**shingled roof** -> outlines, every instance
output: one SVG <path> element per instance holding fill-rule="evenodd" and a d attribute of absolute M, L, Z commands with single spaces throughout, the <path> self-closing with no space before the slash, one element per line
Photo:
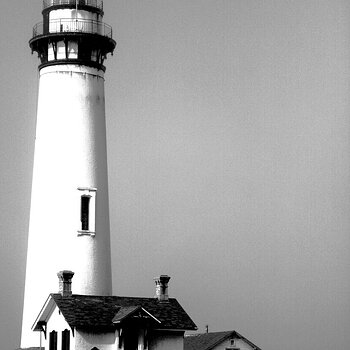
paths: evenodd
<path fill-rule="evenodd" d="M 218 345 L 224 341 L 231 338 L 237 338 L 241 339 L 251 346 L 254 350 L 261 350 L 260 348 L 247 339 L 237 332 L 233 330 L 234 331 L 215 332 L 205 333 L 192 335 L 184 337 L 184 350 L 211 350 Z"/>
<path fill-rule="evenodd" d="M 130 297 L 110 296 L 102 296 L 72 295 L 68 297 L 64 297 L 60 294 L 50 294 L 50 297 L 58 307 L 68 324 L 72 327 L 90 329 L 96 329 L 111 330 L 116 328 L 116 324 L 113 321 L 116 315 L 120 316 L 129 310 L 130 311 L 141 307 L 160 322 L 157 328 L 162 329 L 185 330 L 195 330 L 197 329 L 195 324 L 177 301 L 175 298 L 169 298 L 168 302 L 161 302 L 155 298 Z M 40 322 L 40 315 L 37 321 Z"/>

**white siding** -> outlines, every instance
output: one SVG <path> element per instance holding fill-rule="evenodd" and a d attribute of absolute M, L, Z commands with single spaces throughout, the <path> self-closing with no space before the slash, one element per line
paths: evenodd
<path fill-rule="evenodd" d="M 100 350 L 118 350 L 117 344 L 115 344 L 115 336 L 114 332 L 104 333 L 90 333 L 79 330 L 76 332 L 75 349 L 73 350 L 89 350 L 96 346 Z"/>
<path fill-rule="evenodd" d="M 73 350 L 75 345 L 75 340 L 73 336 L 73 333 L 67 322 L 65 320 L 63 316 L 59 312 L 57 306 L 56 308 L 52 315 L 51 316 L 47 325 L 47 333 L 46 340 L 42 336 L 43 342 L 43 347 L 45 347 L 45 349 L 49 350 L 49 346 L 50 332 L 55 331 L 57 332 L 57 350 L 61 349 L 62 339 L 62 331 L 66 330 L 67 328 L 70 332 L 70 349 Z"/>
<path fill-rule="evenodd" d="M 48 294 L 58 290 L 57 272 L 63 270 L 71 270 L 75 273 L 72 283 L 72 291 L 76 294 L 99 295 L 112 295 L 111 274 L 108 194 L 104 83 L 103 71 L 78 65 L 47 66 L 40 71 L 37 124 L 29 233 L 28 244 L 26 280 L 21 347 L 29 347 L 37 343 L 37 338 L 30 329 Z M 78 187 L 87 187 L 96 188 L 96 236 L 78 236 L 77 228 L 80 212 L 80 203 L 78 193 Z"/>
<path fill-rule="evenodd" d="M 236 338 L 235 339 L 235 346 L 233 349 L 246 350 L 252 350 L 253 348 L 247 343 L 243 340 Z M 221 350 L 232 349 L 232 347 L 230 341 L 230 339 L 228 339 L 226 340 L 215 347 L 214 346 L 213 350 Z"/>
<path fill-rule="evenodd" d="M 183 338 L 183 334 L 166 332 L 163 334 L 159 332 L 155 335 L 155 336 L 150 342 L 149 346 L 149 350 L 183 350 L 184 344 Z"/>

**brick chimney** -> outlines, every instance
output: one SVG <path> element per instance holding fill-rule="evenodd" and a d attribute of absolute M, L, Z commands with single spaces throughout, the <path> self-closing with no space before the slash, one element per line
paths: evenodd
<path fill-rule="evenodd" d="M 59 279 L 59 293 L 64 297 L 71 296 L 72 294 L 71 285 L 74 272 L 66 270 L 56 273 Z"/>
<path fill-rule="evenodd" d="M 154 278 L 156 286 L 156 293 L 155 297 L 160 301 L 163 302 L 167 302 L 169 298 L 168 293 L 168 283 L 170 279 L 171 278 L 167 275 L 161 275 L 161 276 Z"/>

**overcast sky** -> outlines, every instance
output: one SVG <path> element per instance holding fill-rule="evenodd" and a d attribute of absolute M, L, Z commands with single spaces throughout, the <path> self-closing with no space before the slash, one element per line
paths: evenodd
<path fill-rule="evenodd" d="M 350 341 L 350 47 L 350 1 L 343 0 L 105 0 L 105 21 L 113 26 L 118 50 L 106 62 L 106 95 L 113 277 L 115 295 L 154 296 L 153 277 L 161 273 L 171 275 L 169 294 L 178 299 L 202 332 L 208 323 L 210 331 L 236 330 L 265 350 L 293 350 L 298 349 L 339 350 L 348 348 Z M 2 2 L 0 16 L 1 79 L 0 176 L 0 330 L 1 348 L 10 350 L 19 347 L 35 131 L 38 78 L 36 55 L 31 56 L 28 43 L 33 25 L 41 20 L 42 0 L 14 0 Z"/>

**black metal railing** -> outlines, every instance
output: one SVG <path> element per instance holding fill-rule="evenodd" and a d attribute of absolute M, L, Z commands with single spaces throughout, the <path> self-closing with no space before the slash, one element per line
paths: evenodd
<path fill-rule="evenodd" d="M 103 10 L 103 1 L 101 0 L 43 0 L 43 8 L 45 9 L 52 6 L 61 5 L 76 5 L 76 4 L 80 5 L 84 5 L 94 7 Z"/>
<path fill-rule="evenodd" d="M 98 21 L 93 20 L 77 19 L 58 19 L 49 21 L 49 25 L 44 29 L 44 23 L 40 22 L 33 27 L 33 38 L 38 36 L 43 35 L 54 33 L 88 33 L 97 34 L 111 38 L 113 34 L 111 26 L 105 23 Z"/>

